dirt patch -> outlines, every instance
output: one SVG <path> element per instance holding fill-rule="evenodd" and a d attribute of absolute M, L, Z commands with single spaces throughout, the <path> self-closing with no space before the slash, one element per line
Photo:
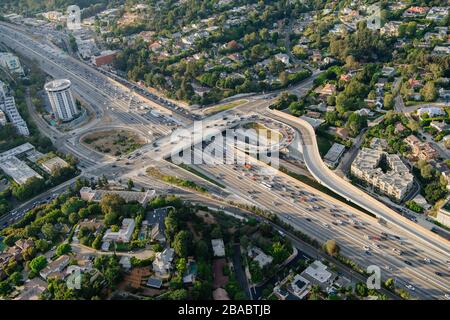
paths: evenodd
<path fill-rule="evenodd" d="M 135 132 L 123 130 L 108 130 L 106 131 L 101 131 L 88 134 L 82 138 L 82 142 L 87 145 L 91 148 L 99 152 L 110 155 L 115 156 L 119 156 L 130 153 L 137 149 L 146 143 L 145 139 Z"/>
<path fill-rule="evenodd" d="M 195 229 L 192 223 L 191 222 L 187 222 L 187 225 L 189 229 L 193 235 L 194 236 L 194 240 L 197 241 L 201 240 L 201 238 L 195 230 Z"/>
<path fill-rule="evenodd" d="M 216 289 L 222 287 L 224 287 L 228 282 L 229 278 L 223 274 L 223 269 L 224 267 L 227 263 L 225 258 L 221 258 L 219 259 L 215 259 L 213 262 L 213 274 L 214 278 L 213 283 L 213 288 Z"/>
<path fill-rule="evenodd" d="M 201 211 L 201 210 L 197 212 L 196 215 L 203 219 L 203 220 L 205 223 L 210 225 L 217 224 L 217 222 L 216 220 L 211 213 L 205 211 Z"/>
<path fill-rule="evenodd" d="M 118 286 L 118 288 L 124 290 L 130 287 L 137 289 L 137 288 L 141 288 L 145 283 L 148 278 L 151 274 L 150 269 L 141 267 L 142 268 L 133 268 L 131 272 L 129 274 L 125 275 L 123 280 Z"/>

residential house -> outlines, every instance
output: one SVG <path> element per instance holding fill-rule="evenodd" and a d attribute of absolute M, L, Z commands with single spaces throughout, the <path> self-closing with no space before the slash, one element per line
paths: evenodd
<path fill-rule="evenodd" d="M 432 121 L 430 124 L 431 127 L 435 129 L 439 132 L 446 131 L 450 131 L 450 125 L 445 123 L 446 122 L 440 121 Z"/>
<path fill-rule="evenodd" d="M 41 269 L 40 274 L 44 279 L 51 278 L 55 277 L 61 279 L 65 277 L 60 273 L 67 267 L 70 261 L 70 257 L 67 255 L 63 255 L 51 262 L 42 270 Z"/>
<path fill-rule="evenodd" d="M 328 83 L 325 86 L 321 87 L 321 86 L 316 89 L 315 92 L 321 95 L 326 96 L 334 95 L 336 92 L 336 86 L 332 84 Z"/>
<path fill-rule="evenodd" d="M 120 230 L 116 232 L 111 229 L 108 229 L 103 237 L 102 241 L 105 242 L 112 242 L 110 241 L 126 243 L 130 242 L 132 236 L 135 228 L 135 220 L 131 218 L 126 218 L 124 219 L 123 219 L 121 228 Z"/>
<path fill-rule="evenodd" d="M 311 285 L 319 285 L 321 288 L 323 290 L 332 285 L 337 276 L 334 272 L 329 271 L 327 266 L 321 262 L 321 261 L 317 260 L 312 263 L 300 274 L 303 278 L 311 283 Z"/>
<path fill-rule="evenodd" d="M 170 276 L 170 272 L 172 267 L 172 263 L 174 256 L 174 249 L 170 248 L 166 248 L 164 251 L 156 253 L 152 266 L 156 276 L 162 278 L 166 278 Z"/>
<path fill-rule="evenodd" d="M 291 283 L 288 287 L 292 293 L 300 299 L 302 299 L 309 293 L 311 286 L 311 282 L 301 275 L 300 274 L 296 274 L 293 279 Z"/>
<path fill-rule="evenodd" d="M 260 248 L 256 247 L 251 247 L 248 251 L 248 256 L 253 260 L 257 262 L 261 269 L 273 262 L 273 257 L 270 256 L 264 253 Z"/>
<path fill-rule="evenodd" d="M 224 257 L 225 255 L 225 248 L 224 244 L 223 239 L 212 239 L 211 242 L 213 250 L 214 256 L 217 257 Z"/>

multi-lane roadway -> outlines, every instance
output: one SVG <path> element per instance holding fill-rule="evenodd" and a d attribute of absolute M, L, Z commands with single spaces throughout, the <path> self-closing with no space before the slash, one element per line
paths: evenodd
<path fill-rule="evenodd" d="M 179 137 L 175 141 L 171 133 L 177 128 L 183 127 L 185 135 L 198 129 L 190 116 L 185 116 L 185 111 L 178 113 L 166 105 L 134 93 L 130 89 L 89 66 L 70 57 L 8 25 L 0 23 L 1 40 L 9 47 L 38 62 L 39 66 L 53 77 L 69 78 L 72 82 L 74 91 L 95 111 L 95 120 L 84 126 L 58 138 L 60 147 L 77 155 L 87 167 L 83 171 L 92 173 L 109 172 L 117 178 L 128 177 L 140 179 L 145 172 L 144 166 L 202 142 L 245 119 L 245 115 L 252 111 L 265 109 L 271 102 L 266 95 L 252 97 L 246 104 L 203 119 L 202 134 L 194 135 L 194 139 Z M 252 168 L 232 165 L 197 165 L 201 169 L 225 185 L 228 191 L 257 206 L 277 214 L 281 219 L 314 238 L 323 241 L 331 238 L 336 239 L 341 246 L 343 254 L 364 266 L 375 264 L 383 270 L 383 278 L 394 277 L 398 285 L 410 291 L 411 295 L 426 299 L 431 298 L 442 299 L 450 290 L 450 278 L 436 273 L 448 275 L 447 261 L 449 257 L 448 243 L 443 242 L 419 230 L 407 228 L 388 215 L 384 218 L 391 222 L 387 226 L 378 224 L 375 219 L 249 157 Z M 154 140 L 131 154 L 129 165 L 116 165 L 114 160 L 102 162 L 85 148 L 80 147 L 79 138 L 87 132 L 110 125 L 115 126 L 131 127 Z M 315 136 L 310 130 L 281 115 L 271 116 L 297 129 L 304 146 L 301 150 L 308 168 L 319 181 L 333 189 L 342 187 L 342 180 L 330 180 L 329 174 L 321 166 L 322 160 L 317 157 Z M 376 202 L 357 188 L 345 196 L 363 207 L 359 202 L 365 201 L 364 205 L 371 211 Z M 312 77 L 290 90 L 301 95 L 309 90 L 318 72 L 314 72 Z M 381 206 L 376 213 L 380 216 L 387 213 Z M 228 146 L 225 153 L 239 153 Z M 194 149 L 194 153 L 201 153 L 201 148 Z M 44 123 L 42 130 L 47 130 Z M 386 239 L 377 241 L 382 236 Z M 428 239 L 427 243 L 419 240 Z"/>

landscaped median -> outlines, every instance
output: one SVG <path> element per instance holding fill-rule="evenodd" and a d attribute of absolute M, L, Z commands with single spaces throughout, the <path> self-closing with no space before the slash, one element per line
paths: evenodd
<path fill-rule="evenodd" d="M 205 115 L 209 115 L 234 108 L 238 106 L 240 106 L 248 102 L 248 100 L 243 100 L 245 99 L 241 100 L 238 100 L 223 104 L 212 107 L 205 110 Z"/>
<path fill-rule="evenodd" d="M 147 175 L 170 184 L 189 189 L 195 191 L 203 193 L 207 193 L 207 189 L 199 185 L 192 181 L 168 175 L 165 175 L 155 167 L 149 167 L 146 171 Z"/>

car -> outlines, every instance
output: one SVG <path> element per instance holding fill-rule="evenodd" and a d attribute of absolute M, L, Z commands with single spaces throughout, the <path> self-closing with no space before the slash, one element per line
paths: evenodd
<path fill-rule="evenodd" d="M 414 286 L 410 284 L 406 284 L 405 287 L 410 290 L 413 291 L 415 290 L 415 287 Z"/>
<path fill-rule="evenodd" d="M 310 218 L 306 218 L 307 221 L 310 222 L 312 221 Z"/>
<path fill-rule="evenodd" d="M 410 266 L 414 265 L 410 262 L 411 261 L 406 260 L 404 260 L 404 263 Z"/>
<path fill-rule="evenodd" d="M 450 294 L 448 293 L 443 296 L 448 300 L 450 300 Z"/>
<path fill-rule="evenodd" d="M 365 251 L 369 251 L 370 249 L 370 247 L 366 245 L 364 245 L 363 248 Z"/>
<path fill-rule="evenodd" d="M 429 264 L 431 264 L 432 263 L 431 259 L 427 258 L 424 258 L 424 261 Z"/>
<path fill-rule="evenodd" d="M 447 276 L 443 273 L 438 271 L 437 271 L 436 270 L 435 274 L 441 277 Z"/>

